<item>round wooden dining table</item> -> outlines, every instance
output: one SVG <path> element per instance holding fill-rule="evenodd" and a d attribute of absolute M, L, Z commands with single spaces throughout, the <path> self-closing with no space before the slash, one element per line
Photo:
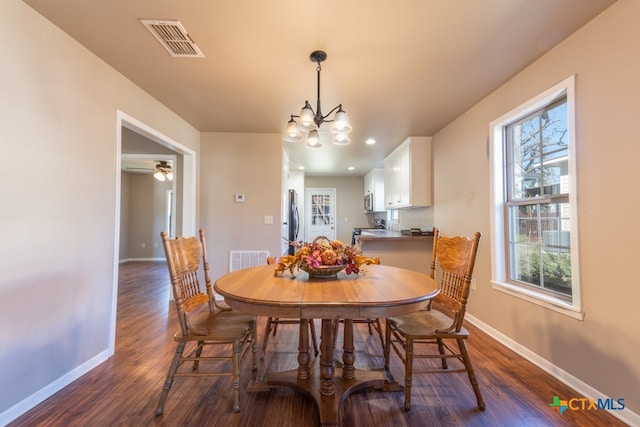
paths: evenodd
<path fill-rule="evenodd" d="M 219 278 L 214 285 L 215 292 L 224 297 L 227 304 L 235 310 L 261 316 L 301 319 L 299 343 L 298 368 L 292 371 L 268 373 L 267 384 L 271 386 L 288 386 L 307 394 L 315 400 L 319 409 L 321 425 L 325 426 L 338 425 L 339 404 L 351 393 L 366 386 L 385 387 L 386 378 L 381 371 L 358 370 L 354 368 L 353 319 L 366 318 L 382 318 L 410 313 L 424 308 L 438 292 L 437 283 L 427 275 L 410 270 L 384 265 L 367 265 L 361 274 L 346 275 L 343 271 L 334 279 L 314 279 L 301 271 L 292 276 L 288 271 L 281 275 L 275 275 L 273 265 L 265 265 L 231 272 Z M 308 335 L 308 319 L 322 319 L 320 364 L 311 364 Z M 335 340 L 333 322 L 344 319 L 343 361 L 338 367 L 334 362 Z M 341 371 L 341 375 L 336 375 L 336 370 Z"/>

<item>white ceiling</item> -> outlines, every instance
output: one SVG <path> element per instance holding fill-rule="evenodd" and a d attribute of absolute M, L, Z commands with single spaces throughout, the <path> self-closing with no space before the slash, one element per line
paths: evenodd
<path fill-rule="evenodd" d="M 307 173 L 315 175 L 362 175 L 373 167 L 382 167 L 382 159 L 408 135 L 432 135 L 612 4 L 615 0 L 401 0 L 326 0 L 318 3 L 287 0 L 260 1 L 176 0 L 23 0 L 32 7 L 199 130 L 221 132 L 282 133 L 290 114 L 298 114 L 306 99 L 316 108 L 316 71 L 308 55 L 315 50 L 325 50 L 329 58 L 322 64 L 321 91 L 323 113 L 342 103 L 353 127 L 350 146 L 326 145 L 317 151 L 289 143 L 292 169 L 304 164 Z M 204 58 L 172 58 L 141 23 L 140 19 L 178 19 L 204 54 Z M 375 146 L 366 146 L 363 142 L 371 136 L 379 141 Z"/>

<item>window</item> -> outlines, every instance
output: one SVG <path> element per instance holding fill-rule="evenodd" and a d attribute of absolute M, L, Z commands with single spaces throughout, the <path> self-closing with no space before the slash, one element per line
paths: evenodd
<path fill-rule="evenodd" d="M 575 168 L 574 103 L 574 78 L 571 77 L 514 110 L 491 124 L 491 137 L 493 182 L 492 189 L 492 214 L 493 286 L 497 289 L 565 313 L 577 318 L 582 318 L 579 289 Z"/>

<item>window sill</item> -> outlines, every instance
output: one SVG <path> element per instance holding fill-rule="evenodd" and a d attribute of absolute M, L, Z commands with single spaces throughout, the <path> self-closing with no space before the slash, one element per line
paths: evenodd
<path fill-rule="evenodd" d="M 584 313 L 581 308 L 573 306 L 564 301 L 546 295 L 542 295 L 515 285 L 502 282 L 492 281 L 492 288 L 496 290 L 524 300 L 581 321 L 584 319 Z"/>

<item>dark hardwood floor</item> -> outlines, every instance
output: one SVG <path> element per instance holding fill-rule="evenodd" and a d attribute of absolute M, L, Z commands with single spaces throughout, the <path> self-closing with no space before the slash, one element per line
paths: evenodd
<path fill-rule="evenodd" d="M 13 422 L 10 426 L 260 426 L 296 427 L 319 425 L 318 414 L 311 399 L 288 388 L 274 388 L 268 391 L 248 392 L 247 387 L 252 378 L 250 355 L 242 359 L 241 398 L 242 412 L 232 412 L 231 379 L 227 377 L 207 378 L 178 378 L 169 394 L 163 415 L 155 418 L 154 411 L 174 349 L 172 335 L 177 325 L 174 307 L 170 305 L 168 273 L 164 262 L 136 262 L 123 264 L 120 273 L 116 352 L 114 356 Z M 467 325 L 471 334 L 468 345 L 486 405 L 484 413 L 477 410 L 474 394 L 465 375 L 424 375 L 415 377 L 411 412 L 403 412 L 403 392 L 385 392 L 368 388 L 350 395 L 342 404 L 340 418 L 343 426 L 537 426 L 625 426 L 607 411 L 566 411 L 561 416 L 549 406 L 554 396 L 577 397 L 577 393 L 486 335 L 471 325 Z M 265 365 L 268 370 L 292 369 L 297 366 L 297 327 L 280 326 L 276 336 L 270 339 Z M 356 366 L 360 368 L 381 368 L 383 364 L 382 350 L 377 335 L 369 335 L 365 324 L 356 327 Z M 393 354 L 391 374 L 402 383 L 401 361 Z M 263 333 L 264 319 L 260 319 L 259 336 Z"/>

